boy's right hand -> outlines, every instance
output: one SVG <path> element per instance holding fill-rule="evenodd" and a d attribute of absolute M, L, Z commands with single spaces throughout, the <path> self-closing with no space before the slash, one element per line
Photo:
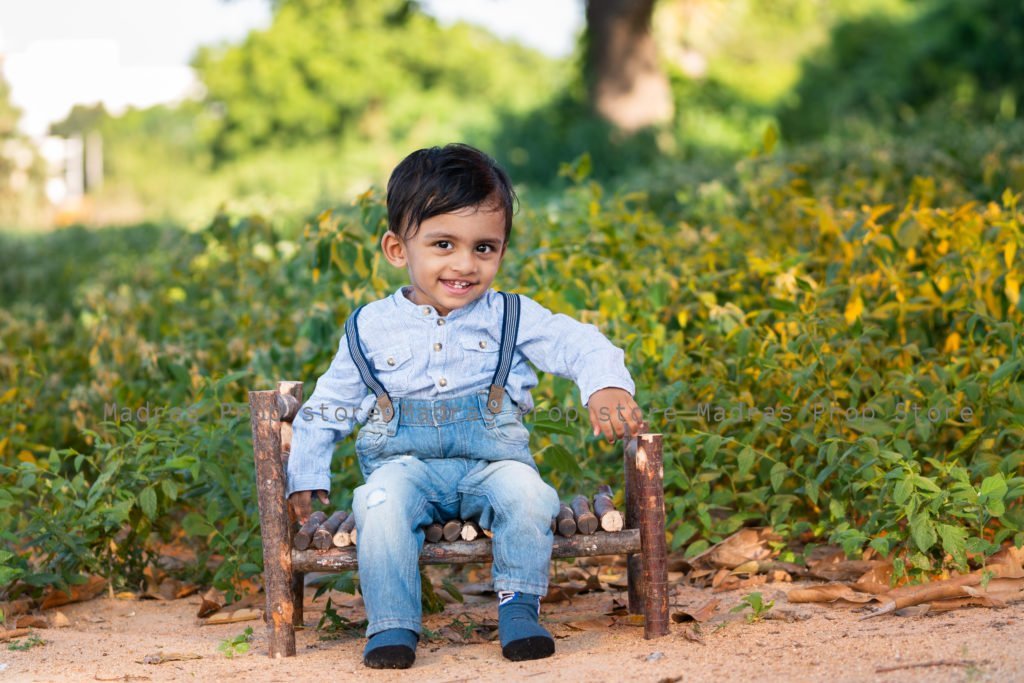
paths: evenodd
<path fill-rule="evenodd" d="M 307 490 L 305 491 L 295 491 L 289 497 L 288 501 L 292 518 L 297 520 L 301 524 L 305 523 L 312 513 L 312 495 L 314 492 L 321 503 L 326 505 L 330 502 L 326 490 L 319 490 L 313 491 Z"/>

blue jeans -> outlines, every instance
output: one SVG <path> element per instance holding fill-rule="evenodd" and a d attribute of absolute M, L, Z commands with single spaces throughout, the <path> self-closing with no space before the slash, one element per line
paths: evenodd
<path fill-rule="evenodd" d="M 541 595 L 546 594 L 552 541 L 551 522 L 560 509 L 557 492 L 540 478 L 528 447 L 529 434 L 507 394 L 500 414 L 491 414 L 486 407 L 486 391 L 457 397 L 433 400 L 394 399 L 395 415 L 387 424 L 374 415 L 357 436 L 356 451 L 367 483 L 355 489 L 353 506 L 358 532 L 357 548 L 361 589 L 368 616 L 367 636 L 395 627 L 421 632 L 421 587 L 417 563 L 427 524 L 455 519 L 475 520 L 493 533 L 493 580 L 495 590 L 517 591 Z"/>

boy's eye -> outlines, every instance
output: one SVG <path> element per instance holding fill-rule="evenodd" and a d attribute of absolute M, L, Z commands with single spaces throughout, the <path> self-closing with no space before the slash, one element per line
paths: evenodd
<path fill-rule="evenodd" d="M 482 245 L 478 245 L 478 249 L 484 250 L 480 253 L 488 253 L 494 251 L 493 245 L 483 244 Z"/>
<path fill-rule="evenodd" d="M 435 242 L 435 246 L 438 246 L 442 248 L 446 248 L 450 243 L 446 240 L 440 240 L 442 241 Z"/>

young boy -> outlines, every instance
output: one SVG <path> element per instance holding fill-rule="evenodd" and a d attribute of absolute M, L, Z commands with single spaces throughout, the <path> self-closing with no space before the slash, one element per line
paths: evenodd
<path fill-rule="evenodd" d="M 511 295 L 490 289 L 509 242 L 515 196 L 507 175 L 490 157 L 465 144 L 414 151 L 394 170 L 387 187 L 388 229 L 380 243 L 388 263 L 408 270 L 410 285 L 356 310 L 348 320 L 338 352 L 295 421 L 286 493 L 300 521 L 310 516 L 312 492 L 326 505 L 333 445 L 361 424 L 355 448 L 365 483 L 354 491 L 360 584 L 368 619 L 364 665 L 375 668 L 407 668 L 413 664 L 422 621 L 418 560 L 428 523 L 471 518 L 493 533 L 493 583 L 499 597 L 499 633 L 503 655 L 513 661 L 546 657 L 554 653 L 554 640 L 538 622 L 540 597 L 546 594 L 552 541 L 551 522 L 560 508 L 557 494 L 538 474 L 521 416 L 533 408 L 530 391 L 538 382 L 527 361 L 548 373 L 572 378 L 578 384 L 594 430 L 611 441 L 639 430 L 642 417 L 632 397 L 636 387 L 624 365 L 624 354 L 592 326 L 552 312 L 523 295 Z"/>

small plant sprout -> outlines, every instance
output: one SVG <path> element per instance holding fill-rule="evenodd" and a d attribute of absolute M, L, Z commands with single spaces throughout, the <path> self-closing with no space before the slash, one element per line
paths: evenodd
<path fill-rule="evenodd" d="M 751 613 L 746 615 L 746 619 L 748 623 L 753 623 L 761 620 L 766 613 L 774 606 L 774 601 L 764 602 L 761 592 L 752 592 L 744 597 L 738 605 L 729 610 L 734 613 L 741 612 L 749 607 Z"/>
<path fill-rule="evenodd" d="M 253 635 L 253 631 L 252 627 L 247 627 L 242 633 L 235 637 L 223 640 L 218 647 L 218 651 L 222 652 L 227 658 L 232 658 L 237 654 L 245 654 L 249 649 L 249 644 Z"/>

